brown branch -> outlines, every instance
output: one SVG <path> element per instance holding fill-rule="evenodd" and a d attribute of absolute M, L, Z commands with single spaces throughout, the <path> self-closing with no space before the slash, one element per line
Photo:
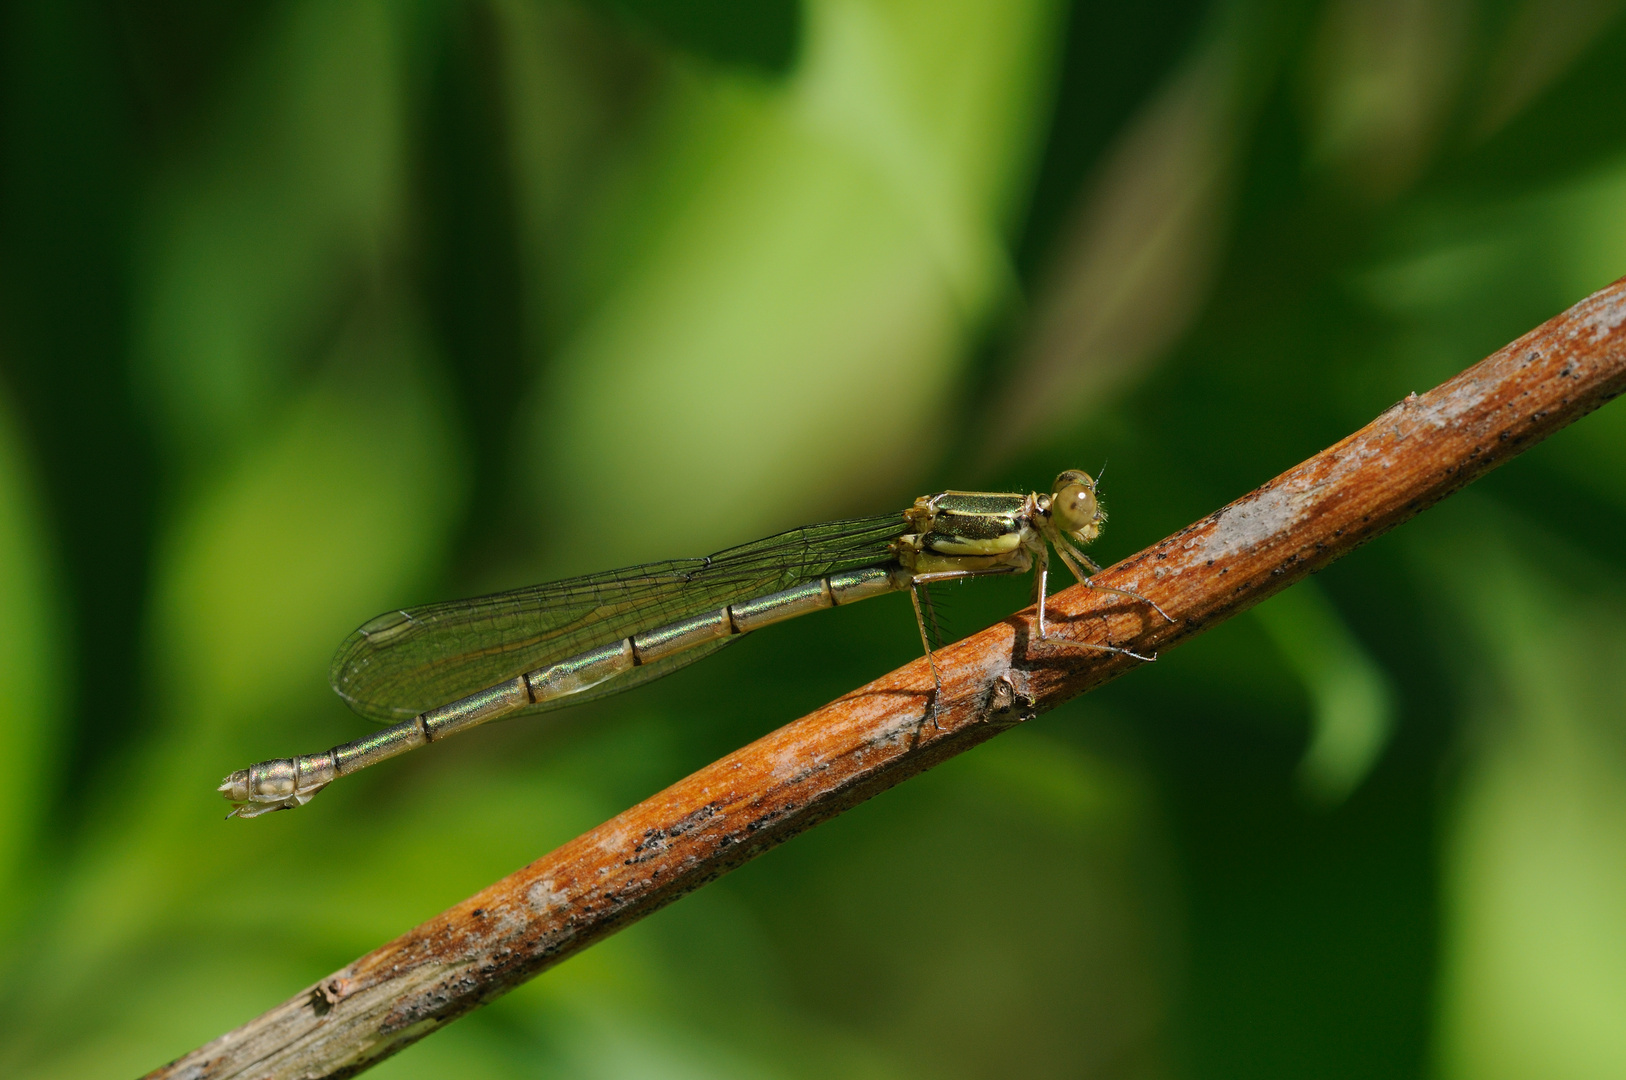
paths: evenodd
<path fill-rule="evenodd" d="M 149 1075 L 178 1078 L 351 1076 L 566 958 L 811 826 L 1140 664 L 1121 655 L 1035 642 L 1030 609 L 939 652 L 944 693 L 935 724 L 921 720 L 932 682 L 923 660 L 910 664 L 710 765 L 347 966 L 262 1016 Z M 1139 604 L 1074 587 L 1050 600 L 1054 627 L 1078 640 L 1166 651 L 1334 561 L 1626 390 L 1626 279 L 1622 279 L 1425 395 L 1407 397 L 1364 428 L 1234 503 L 1103 572 L 1098 581 L 1151 596 L 1178 620 L 1171 626 Z"/>

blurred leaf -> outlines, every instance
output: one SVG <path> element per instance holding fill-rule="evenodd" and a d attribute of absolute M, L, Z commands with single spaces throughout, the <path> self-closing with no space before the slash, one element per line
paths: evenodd
<path fill-rule="evenodd" d="M 216 136 L 160 174 L 141 240 L 138 367 L 162 431 L 183 455 L 211 452 L 268 420 L 325 347 L 344 306 L 401 242 L 399 219 L 406 193 L 402 174 L 412 19 L 410 7 L 360 0 L 350 3 L 305 2 L 284 4 L 243 70 L 233 79 L 221 114 L 212 118 Z"/>
<path fill-rule="evenodd" d="M 1104 165 L 1081 194 L 1062 235 L 1054 241 L 1053 263 L 1038 295 L 1015 364 L 981 428 L 989 434 L 967 466 L 987 470 L 1059 427 L 1070 431 L 1099 410 L 1106 397 L 1139 374 L 1182 336 L 1204 300 L 1220 254 L 1244 103 L 1237 67 L 1242 46 L 1232 35 L 1216 34 L 1164 86 L 1113 146 Z"/>
<path fill-rule="evenodd" d="M 789 70 L 797 54 L 801 29 L 801 0 L 610 0 L 592 0 L 596 5 L 621 13 L 679 47 L 710 59 L 780 73 Z"/>
<path fill-rule="evenodd" d="M 264 709 L 297 680 L 325 668 L 335 642 L 403 587 L 433 569 L 459 516 L 455 460 L 446 423 L 421 372 L 404 362 L 423 346 L 398 329 L 361 319 L 340 347 L 343 360 L 370 362 L 372 370 L 340 371 L 302 396 L 241 466 L 197 503 L 175 531 L 157 600 L 162 665 L 180 702 Z"/>
<path fill-rule="evenodd" d="M 1347 627 L 1338 611 L 1312 579 L 1295 586 L 1253 609 L 1255 616 L 1304 685 L 1312 704 L 1312 734 L 1299 773 L 1300 783 L 1311 800 L 1326 804 L 1339 803 L 1355 790 L 1376 763 L 1390 737 L 1395 719 L 1394 690 L 1388 678 Z"/>
<path fill-rule="evenodd" d="M 547 469 L 535 488 L 539 511 L 563 520 L 587 520 L 606 493 L 661 492 L 661 550 L 636 536 L 575 533 L 555 536 L 568 565 L 579 567 L 717 546 L 836 509 L 854 489 L 891 493 L 932 454 L 931 415 L 946 399 L 966 338 L 1006 287 L 1009 273 L 1001 241 L 1016 187 L 1030 159 L 1056 11 L 1040 0 L 1015 6 L 884 4 L 823 0 L 810 6 L 805 59 L 783 86 L 769 87 L 720 75 L 680 77 L 671 85 L 659 157 L 647 166 L 647 182 L 613 206 L 616 229 L 596 242 L 619 254 L 601 299 L 534 394 L 527 445 Z"/>
<path fill-rule="evenodd" d="M 35 882 L 18 876 L 33 858 L 61 749 L 64 677 L 61 603 L 49 543 L 25 449 L 16 431 L 7 399 L 0 397 L 0 782 L 0 924 L 13 925 Z"/>
<path fill-rule="evenodd" d="M 1620 706 L 1626 695 L 1626 590 L 1616 576 L 1581 562 L 1545 537 L 1531 536 L 1522 544 L 1505 537 L 1506 514 L 1478 499 L 1461 501 L 1418 538 L 1418 555 L 1452 607 L 1465 615 L 1474 662 L 1466 697 L 1472 704 L 1472 753 L 1458 787 L 1446 861 L 1449 914 L 1441 1005 L 1442 1075 L 1467 1080 L 1500 1080 L 1517 1077 L 1590 1078 L 1626 1072 L 1626 1031 L 1619 1023 L 1626 1001 L 1626 776 L 1626 735 Z"/>
<path fill-rule="evenodd" d="M 1495 133 L 1516 116 L 1567 71 L 1577 59 L 1621 15 L 1621 0 L 1585 0 L 1555 5 L 1538 0 L 1525 0 L 1513 7 L 1511 16 L 1504 24 L 1499 45 L 1487 67 L 1486 86 L 1475 131 L 1481 137 Z"/>
<path fill-rule="evenodd" d="M 1467 28 L 1475 10 L 1464 0 L 1334 0 L 1325 7 L 1317 37 L 1307 59 L 1313 114 L 1310 155 L 1312 163 L 1334 171 L 1335 180 L 1374 200 L 1393 197 L 1416 179 L 1432 156 L 1458 95 L 1471 38 Z"/>
<path fill-rule="evenodd" d="M 138 757 L 121 761 L 116 781 L 97 796 L 97 821 L 39 946 L 50 956 L 51 978 L 37 982 L 29 1002 L 33 1037 L 48 1047 L 78 1041 L 80 1053 L 133 1054 L 136 1039 L 155 1062 L 207 1037 L 212 1012 L 169 1008 L 170 1023 L 137 1022 L 144 998 L 106 1009 L 94 1046 L 74 1037 L 72 999 L 120 965 L 151 967 L 150 953 L 184 928 L 200 944 L 236 909 L 256 910 L 256 874 L 277 863 L 309 863 L 299 848 L 272 855 L 291 838 L 286 831 L 227 827 L 210 780 L 253 759 L 300 751 L 294 739 L 338 738 L 301 719 L 326 697 L 325 674 L 334 641 L 431 571 L 459 517 L 457 459 L 428 383 L 407 359 L 422 349 L 404 329 L 361 319 L 332 361 L 331 374 L 288 408 L 279 423 L 189 500 L 162 549 L 153 630 L 154 710 L 164 721 Z M 184 955 L 173 955 L 149 973 L 201 988 Z M 297 874 L 282 880 L 297 899 L 312 885 Z M 211 963 L 227 961 L 234 945 L 215 939 Z M 312 815 L 307 826 L 319 835 L 328 823 Z"/>

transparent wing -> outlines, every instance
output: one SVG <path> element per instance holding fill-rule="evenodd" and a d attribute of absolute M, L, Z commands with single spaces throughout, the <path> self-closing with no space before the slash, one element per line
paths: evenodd
<path fill-rule="evenodd" d="M 370 620 L 347 638 L 335 656 L 329 675 L 333 688 L 358 714 L 393 723 L 524 673 L 631 635 L 836 572 L 892 562 L 889 543 L 908 529 L 901 513 L 804 527 L 702 558 L 646 564 L 465 600 L 439 603 L 391 612 Z M 605 693 L 617 692 L 667 673 L 712 650 L 704 648 L 670 658 L 682 663 L 655 663 L 606 683 Z M 605 694 L 590 693 L 560 703 L 572 703 Z"/>

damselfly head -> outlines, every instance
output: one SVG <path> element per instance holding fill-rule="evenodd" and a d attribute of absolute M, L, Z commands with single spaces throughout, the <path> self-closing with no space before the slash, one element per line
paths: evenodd
<path fill-rule="evenodd" d="M 1060 474 L 1056 480 L 1050 502 L 1051 516 L 1058 528 L 1080 542 L 1089 543 L 1098 537 L 1106 515 L 1096 495 L 1096 481 L 1082 470 L 1069 470 Z"/>

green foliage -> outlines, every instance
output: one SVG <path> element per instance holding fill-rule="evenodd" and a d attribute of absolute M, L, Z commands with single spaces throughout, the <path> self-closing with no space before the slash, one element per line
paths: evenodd
<path fill-rule="evenodd" d="M 623 15 L 635 26 L 640 26 L 677 48 L 719 61 L 781 74 L 788 70 L 798 54 L 801 6 L 793 0 L 598 0 L 595 5 Z"/>
<path fill-rule="evenodd" d="M 900 0 L 677 4 L 642 0 L 275 0 L 235 5 L 10 5 L 0 34 L 0 653 L 0 1073 L 21 1078 L 135 1074 L 185 1052 L 702 764 L 914 655 L 909 606 L 884 599 L 773 628 L 659 684 L 596 704 L 477 732 L 341 783 L 300 812 L 229 823 L 212 785 L 252 759 L 322 749 L 366 730 L 324 687 L 330 651 L 355 625 L 390 607 L 720 547 L 808 521 L 887 508 L 939 487 L 1043 488 L 1062 467 L 1107 468 L 1107 563 L 1214 509 L 1626 272 L 1626 22 L 1619 5 L 1379 0 L 1238 0 L 1132 5 Z M 1294 1076 L 1589 1077 L 1626 1072 L 1626 751 L 1620 709 L 1626 642 L 1626 411 L 1617 403 L 1254 614 L 801 837 L 390 1060 L 378 1076 Z M 940 590 L 949 632 L 967 633 L 1026 603 L 1023 581 Z"/>

